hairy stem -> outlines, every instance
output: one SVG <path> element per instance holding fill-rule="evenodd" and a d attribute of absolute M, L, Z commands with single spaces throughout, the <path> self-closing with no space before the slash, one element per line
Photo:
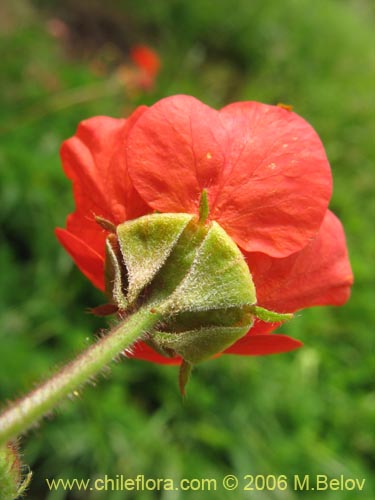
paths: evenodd
<path fill-rule="evenodd" d="M 30 393 L 14 403 L 0 415 L 0 445 L 24 432 L 37 422 L 42 416 L 54 409 L 61 400 L 103 369 L 110 361 L 130 346 L 144 333 L 151 330 L 161 318 L 159 314 L 153 313 L 146 309 L 141 309 L 117 325 L 105 336 L 100 339 L 97 343 L 92 345 L 54 375 Z"/>

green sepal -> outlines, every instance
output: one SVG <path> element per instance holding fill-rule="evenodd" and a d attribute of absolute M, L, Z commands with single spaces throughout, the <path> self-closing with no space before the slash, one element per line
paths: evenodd
<path fill-rule="evenodd" d="M 105 277 L 105 281 L 106 293 L 110 300 L 112 302 L 120 309 L 126 309 L 128 305 L 126 297 L 128 278 L 126 269 L 124 265 L 120 248 L 117 236 L 115 234 L 111 234 L 107 237 L 106 244 Z"/>
<path fill-rule="evenodd" d="M 151 304 L 159 304 L 168 299 L 177 287 L 188 273 L 196 256 L 197 250 L 207 234 L 208 228 L 199 223 L 197 219 L 193 217 L 182 233 L 168 258 L 160 271 L 156 276 L 151 285 L 149 299 Z"/>
<path fill-rule="evenodd" d="M 117 228 L 117 234 L 123 258 L 128 274 L 128 284 L 127 299 L 129 303 L 133 303 L 137 298 L 142 290 L 149 284 L 168 258 L 181 234 L 193 216 L 186 214 L 152 214 L 120 224 Z"/>
<path fill-rule="evenodd" d="M 178 333 L 182 331 L 187 331 L 199 329 L 205 327 L 224 327 L 241 326 L 245 324 L 252 324 L 254 317 L 255 316 L 247 311 L 247 306 L 209 310 L 207 311 L 184 312 L 174 316 L 169 317 L 164 323 L 164 331 Z"/>
<path fill-rule="evenodd" d="M 208 327 L 190 331 L 185 331 L 178 333 L 156 332 L 153 335 L 153 341 L 164 350 L 169 350 L 180 356 L 191 364 L 195 364 L 206 360 L 212 357 L 216 354 L 222 352 L 247 333 L 252 324 L 251 323 L 246 325 L 234 327 Z"/>
<path fill-rule="evenodd" d="M 226 233 L 217 223 L 213 222 L 210 226 L 206 235 L 197 252 L 190 269 L 180 284 L 163 305 L 160 311 L 171 314 L 187 311 L 199 311 L 255 304 L 256 300 L 255 288 L 248 267 L 240 250 Z"/>

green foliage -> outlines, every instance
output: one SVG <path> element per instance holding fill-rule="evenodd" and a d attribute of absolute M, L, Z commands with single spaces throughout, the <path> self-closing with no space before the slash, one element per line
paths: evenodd
<path fill-rule="evenodd" d="M 314 308 L 299 314 L 281 330 L 302 340 L 306 345 L 298 351 L 278 356 L 251 358 L 228 356 L 204 363 L 195 369 L 184 402 L 179 395 L 176 369 L 127 359 L 115 365 L 104 381 L 102 376 L 72 402 L 63 402 L 55 416 L 22 440 L 23 459 L 35 472 L 27 497 L 32 500 L 139 498 L 135 492 L 48 492 L 44 478 L 92 478 L 122 474 L 127 477 L 221 478 L 226 474 L 302 474 L 366 478 L 364 499 L 371 498 L 370 466 L 374 447 L 372 428 L 375 406 L 370 382 L 374 364 L 370 346 L 374 324 L 371 255 L 375 242 L 373 227 L 373 179 L 370 168 L 374 145 L 372 116 L 374 71 L 369 2 L 361 1 L 318 0 L 228 1 L 193 0 L 80 2 L 37 1 L 32 7 L 26 0 L 5 1 L 0 8 L 2 44 L 0 91 L 1 278 L 0 283 L 2 401 L 18 396 L 88 343 L 91 336 L 107 326 L 105 321 L 84 313 L 104 300 L 80 274 L 54 237 L 53 231 L 73 209 L 70 185 L 62 173 L 57 152 L 62 140 L 72 135 L 79 121 L 93 115 L 121 116 L 140 102 L 150 104 L 162 96 L 187 92 L 216 107 L 241 99 L 287 103 L 314 125 L 324 142 L 333 170 L 335 187 L 331 208 L 344 222 L 356 281 L 350 302 L 342 308 Z M 158 50 L 164 66 L 154 89 L 150 94 L 128 92 L 121 86 L 108 58 L 119 50 L 126 62 L 126 47 L 137 42 L 148 43 Z M 46 20 L 58 15 L 82 36 L 73 47 L 47 33 Z M 105 42 L 97 35 L 86 54 L 88 25 L 103 27 L 103 18 L 108 25 Z M 322 500 L 353 499 L 353 492 L 320 491 Z M 219 488 L 207 498 L 253 498 L 239 490 L 231 495 Z M 277 499 L 280 492 L 257 492 L 255 498 Z M 169 498 L 198 498 L 199 493 L 177 492 Z M 282 497 L 293 500 L 303 496 L 289 488 Z M 137 493 L 144 500 L 157 497 L 154 491 Z M 110 69 L 103 73 L 93 70 L 104 61 Z M 312 498 L 314 491 L 303 495 Z"/>

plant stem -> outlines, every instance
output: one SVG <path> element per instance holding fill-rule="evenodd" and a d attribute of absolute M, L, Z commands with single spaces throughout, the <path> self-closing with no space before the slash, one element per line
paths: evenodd
<path fill-rule="evenodd" d="M 0 445 L 24 432 L 33 425 L 44 415 L 54 409 L 61 400 L 103 369 L 110 361 L 130 346 L 144 333 L 151 330 L 162 317 L 158 314 L 145 309 L 141 309 L 114 327 L 110 332 L 88 348 L 72 361 L 30 393 L 14 403 L 0 415 Z"/>

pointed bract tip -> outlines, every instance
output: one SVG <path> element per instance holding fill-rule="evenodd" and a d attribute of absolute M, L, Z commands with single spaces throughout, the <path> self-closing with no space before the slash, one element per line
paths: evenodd
<path fill-rule="evenodd" d="M 276 323 L 280 322 L 282 323 L 290 320 L 294 317 L 292 313 L 279 313 L 272 311 L 266 309 L 258 306 L 251 306 L 249 309 L 257 318 L 265 322 Z"/>
<path fill-rule="evenodd" d="M 116 232 L 116 228 L 115 224 L 100 216 L 95 215 L 95 220 L 97 224 L 107 231 L 114 233 Z"/>
<path fill-rule="evenodd" d="M 292 105 L 286 104 L 280 102 L 276 104 L 278 105 L 277 106 L 288 111 L 293 111 L 293 107 Z"/>
<path fill-rule="evenodd" d="M 209 215 L 209 210 L 208 197 L 207 190 L 203 189 L 200 200 L 199 207 L 199 222 L 203 224 L 205 223 Z"/>
<path fill-rule="evenodd" d="M 187 383 L 189 380 L 193 365 L 187 361 L 183 360 L 180 366 L 179 373 L 179 387 L 182 397 L 185 397 L 186 393 L 186 387 Z"/>
<path fill-rule="evenodd" d="M 90 309 L 89 307 L 88 312 L 91 314 L 98 316 L 107 316 L 112 315 L 118 312 L 119 309 L 117 305 L 113 304 L 103 304 Z"/>

